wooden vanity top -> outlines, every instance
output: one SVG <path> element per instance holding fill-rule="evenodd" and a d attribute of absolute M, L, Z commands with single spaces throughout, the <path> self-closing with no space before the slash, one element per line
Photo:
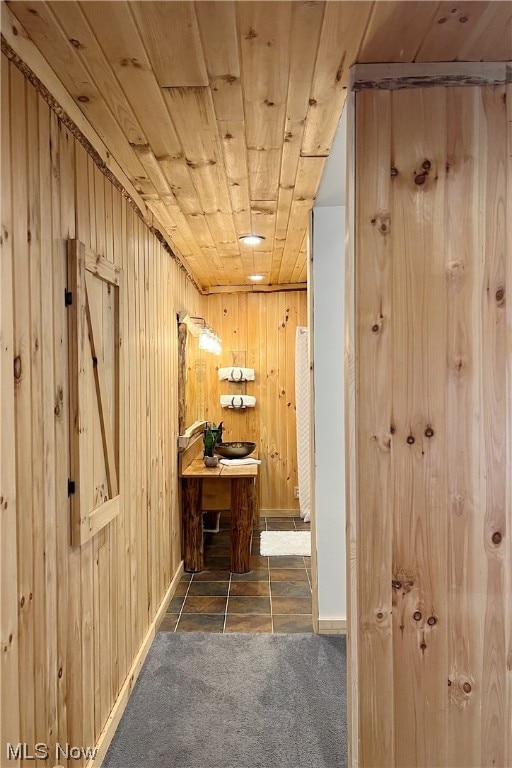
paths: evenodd
<path fill-rule="evenodd" d="M 259 464 L 227 466 L 220 463 L 215 467 L 210 468 L 205 466 L 203 460 L 203 451 L 202 434 L 197 434 L 185 451 L 179 454 L 179 476 L 186 478 L 208 478 L 257 477 Z M 254 451 L 249 458 L 258 458 L 257 451 Z"/>
<path fill-rule="evenodd" d="M 244 477 L 257 477 L 259 465 L 256 464 L 228 466 L 219 463 L 216 467 L 205 467 L 202 454 L 193 460 L 187 468 L 182 471 L 181 476 L 193 478 L 213 478 L 217 477 L 221 478 Z"/>

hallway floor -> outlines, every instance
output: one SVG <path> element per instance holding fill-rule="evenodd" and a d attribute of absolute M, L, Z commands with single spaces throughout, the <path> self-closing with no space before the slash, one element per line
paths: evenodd
<path fill-rule="evenodd" d="M 262 530 L 309 530 L 311 525 L 298 518 L 262 518 L 258 529 L 254 532 L 252 544 L 251 571 L 246 574 L 234 574 L 229 571 L 230 541 L 229 520 L 221 520 L 219 534 L 207 533 L 205 541 L 205 570 L 195 574 L 185 573 L 182 578 L 159 627 L 159 632 L 176 632 L 199 631 L 229 633 L 237 632 L 284 633 L 312 632 L 311 580 L 310 557 L 285 556 L 281 557 L 260 557 L 260 534 Z"/>

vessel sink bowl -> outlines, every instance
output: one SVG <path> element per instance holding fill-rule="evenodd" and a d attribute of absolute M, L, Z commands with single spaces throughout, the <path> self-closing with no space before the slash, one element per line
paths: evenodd
<path fill-rule="evenodd" d="M 215 452 L 225 458 L 243 458 L 249 455 L 255 450 L 256 446 L 255 442 L 249 442 L 226 442 L 220 443 L 215 446 Z"/>

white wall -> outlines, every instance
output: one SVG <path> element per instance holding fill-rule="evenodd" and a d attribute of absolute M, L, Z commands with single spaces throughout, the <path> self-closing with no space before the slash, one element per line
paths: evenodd
<path fill-rule="evenodd" d="M 315 207 L 313 213 L 313 270 L 314 338 L 315 476 L 315 506 L 318 582 L 319 620 L 340 620 L 346 618 L 345 530 L 345 473 L 344 380 L 344 302 L 345 280 L 344 268 L 345 207 Z"/>

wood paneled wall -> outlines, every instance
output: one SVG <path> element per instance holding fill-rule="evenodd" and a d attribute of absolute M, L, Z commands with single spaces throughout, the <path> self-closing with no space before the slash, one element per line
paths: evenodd
<path fill-rule="evenodd" d="M 198 315 L 202 298 L 115 187 L 101 174 L 89 156 L 15 67 L 2 56 L 2 244 L 0 268 L 1 316 L 1 396 L 2 418 L 0 484 L 2 736 L 0 764 L 5 765 L 5 742 L 48 742 L 52 756 L 56 742 L 93 747 L 181 560 L 176 466 L 177 404 L 177 312 L 183 308 Z M 73 548 L 70 543 L 69 464 L 69 398 L 66 289 L 66 240 L 73 237 L 123 269 L 125 293 L 121 313 L 121 386 L 120 515 L 84 546 Z M 56 763 L 68 765 L 62 757 Z"/>
<path fill-rule="evenodd" d="M 222 337 L 223 351 L 220 358 L 206 352 L 206 420 L 218 422 L 224 420 L 224 440 L 252 440 L 256 442 L 262 462 L 259 479 L 260 509 L 298 510 L 298 503 L 293 494 L 297 482 L 297 461 L 295 407 L 295 346 L 296 326 L 307 326 L 307 292 L 284 292 L 219 295 L 206 297 L 206 319 Z M 217 368 L 233 365 L 233 354 L 244 364 L 255 369 L 255 381 L 245 384 L 247 394 L 256 396 L 256 407 L 241 411 L 220 408 L 220 395 L 241 393 L 241 385 L 218 381 Z"/>
<path fill-rule="evenodd" d="M 356 95 L 355 152 L 355 451 L 352 455 L 355 469 L 355 518 L 351 520 L 352 662 L 355 718 L 353 766 L 455 766 L 461 768 L 512 765 L 512 631 L 511 616 L 512 558 L 511 414 L 512 396 L 512 320 L 510 301 L 512 287 L 510 127 L 507 153 L 507 108 L 504 86 L 365 91 Z"/>

